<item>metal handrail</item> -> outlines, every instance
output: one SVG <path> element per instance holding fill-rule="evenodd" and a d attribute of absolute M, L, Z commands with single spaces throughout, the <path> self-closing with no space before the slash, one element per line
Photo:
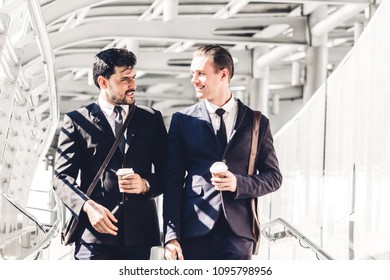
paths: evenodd
<path fill-rule="evenodd" d="M 0 249 L 5 247 L 7 244 L 12 242 L 27 234 L 28 234 L 32 233 L 36 231 L 36 226 L 32 225 L 26 227 L 24 227 L 21 229 L 16 230 L 12 232 L 13 233 L 3 237 L 0 237 Z"/>
<path fill-rule="evenodd" d="M 335 259 L 327 253 L 295 228 L 283 219 L 281 217 L 266 223 L 261 226 L 261 232 L 263 236 L 267 239 L 271 241 L 275 241 L 282 238 L 290 236 L 297 238 L 302 246 L 302 241 L 308 246 L 307 248 L 311 249 L 315 254 L 316 252 L 317 258 L 320 256 L 324 259 L 331 260 Z M 266 229 L 278 224 L 284 225 L 285 231 L 279 232 L 273 234 L 269 234 Z"/>
<path fill-rule="evenodd" d="M 63 223 L 62 213 L 63 209 L 62 204 L 57 196 L 54 191 L 52 191 L 55 201 L 55 207 L 54 209 L 57 214 L 56 215 L 56 219 L 50 229 L 47 233 L 44 239 L 37 243 L 29 250 L 24 254 L 18 258 L 18 260 L 22 260 L 31 259 L 34 257 L 35 259 L 38 258 L 40 252 L 45 249 L 50 245 L 52 239 L 58 234 L 61 227 Z"/>
<path fill-rule="evenodd" d="M 61 224 L 62 224 L 60 219 L 57 219 L 49 231 L 46 235 L 44 239 L 37 243 L 29 250 L 21 256 L 16 259 L 18 260 L 37 259 L 39 255 L 40 252 L 45 249 L 50 245 L 52 239 L 56 236 L 59 231 Z"/>
<path fill-rule="evenodd" d="M 5 193 L 1 192 L 2 196 L 19 211 L 29 218 L 32 221 L 44 232 L 46 232 L 46 231 L 43 225 L 30 213 L 24 208 L 20 205 L 14 200 Z"/>
<path fill-rule="evenodd" d="M 58 197 L 54 193 L 54 197 L 56 202 L 55 208 L 57 213 L 56 215 L 57 219 L 56 219 L 48 232 L 47 232 L 42 224 L 31 214 L 6 194 L 2 192 L 2 196 L 8 201 L 16 208 L 25 215 L 37 225 L 45 234 L 44 238 L 38 242 L 25 253 L 17 258 L 19 260 L 32 259 L 32 258 L 36 259 L 41 251 L 47 248 L 50 244 L 52 239 L 57 235 L 62 224 L 62 206 L 60 202 Z"/>

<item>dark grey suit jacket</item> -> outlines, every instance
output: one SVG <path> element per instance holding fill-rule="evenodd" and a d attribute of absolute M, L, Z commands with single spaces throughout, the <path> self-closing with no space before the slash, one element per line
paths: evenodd
<path fill-rule="evenodd" d="M 258 148 L 255 166 L 257 174 L 253 176 L 247 176 L 252 134 L 253 111 L 238 100 L 238 114 L 232 137 L 224 152 L 214 132 L 204 101 L 174 114 L 171 121 L 168 137 L 168 148 L 167 167 L 164 173 L 164 203 L 163 207 L 165 242 L 174 239 L 179 240 L 183 237 L 197 237 L 207 234 L 213 227 L 221 210 L 224 214 L 232 230 L 238 235 L 245 238 L 254 239 L 251 228 L 250 198 L 259 197 L 278 190 L 282 182 L 282 177 L 273 145 L 273 140 L 270 129 L 269 121 L 265 116 L 261 117 Z M 225 160 L 229 169 L 237 178 L 237 192 L 217 192 L 211 184 L 211 174 L 208 169 L 215 161 Z"/>
<path fill-rule="evenodd" d="M 84 203 L 88 198 L 85 193 L 108 153 L 115 140 L 111 127 L 97 103 L 93 103 L 84 108 L 65 114 L 64 123 L 60 133 L 55 165 L 54 189 L 67 208 L 80 220 L 79 242 L 134 246 L 152 246 L 161 245 L 159 226 L 155 202 L 153 198 L 162 193 L 161 176 L 166 154 L 167 136 L 166 129 L 160 112 L 149 108 L 138 106 L 127 128 L 127 142 L 129 146 L 125 156 L 117 149 L 92 194 L 91 199 L 111 210 L 122 201 L 123 205 L 115 215 L 119 221 L 117 225 L 119 229 L 117 236 L 98 233 L 94 230 L 82 208 Z M 151 191 L 145 194 L 124 194 L 119 192 L 118 181 L 115 171 L 122 167 L 132 167 L 139 175 L 150 183 Z M 76 180 L 80 171 L 80 181 Z M 151 171 L 154 165 L 154 172 Z"/>

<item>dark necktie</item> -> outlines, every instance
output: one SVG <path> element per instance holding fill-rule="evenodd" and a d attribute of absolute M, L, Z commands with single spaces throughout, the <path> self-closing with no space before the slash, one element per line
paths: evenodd
<path fill-rule="evenodd" d="M 120 130 L 123 125 L 123 121 L 122 112 L 123 108 L 119 106 L 115 106 L 114 109 L 115 114 L 116 112 L 115 121 L 115 136 L 117 136 Z M 124 154 L 125 148 L 125 138 L 123 134 L 121 137 L 121 140 L 119 144 L 119 147 L 122 153 Z"/>
<path fill-rule="evenodd" d="M 223 115 L 225 112 L 225 110 L 221 108 L 218 108 L 215 113 L 220 117 L 220 126 L 218 130 L 217 131 L 217 137 L 220 142 L 220 143 L 222 147 L 224 151 L 225 149 L 227 144 L 227 140 L 226 127 L 223 119 Z"/>

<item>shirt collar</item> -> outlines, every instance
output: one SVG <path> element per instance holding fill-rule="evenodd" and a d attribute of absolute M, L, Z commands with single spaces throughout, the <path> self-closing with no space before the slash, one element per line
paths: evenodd
<path fill-rule="evenodd" d="M 223 105 L 222 107 L 216 106 L 216 105 L 212 103 L 207 100 L 205 100 L 207 109 L 210 114 L 215 114 L 215 112 L 218 108 L 222 108 L 226 111 L 225 112 L 231 113 L 235 106 L 237 106 L 237 104 L 235 99 L 232 95 L 228 102 Z"/>
<path fill-rule="evenodd" d="M 101 109 L 107 116 L 112 116 L 114 113 L 115 115 L 114 108 L 116 106 L 112 104 L 107 101 L 100 95 L 99 94 L 98 103 Z M 125 111 L 125 115 L 127 115 L 129 108 L 129 106 L 127 105 L 120 105 L 123 109 Z"/>

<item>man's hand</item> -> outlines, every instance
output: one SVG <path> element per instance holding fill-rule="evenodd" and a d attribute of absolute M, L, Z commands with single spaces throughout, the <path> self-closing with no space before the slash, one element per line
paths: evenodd
<path fill-rule="evenodd" d="M 117 235 L 118 228 L 113 224 L 118 222 L 114 215 L 106 208 L 90 199 L 86 201 L 83 207 L 84 212 L 86 212 L 89 220 L 91 224 L 97 232 L 106 234 Z"/>
<path fill-rule="evenodd" d="M 176 239 L 173 239 L 166 243 L 164 250 L 164 256 L 166 260 L 184 260 L 181 247 L 179 243 Z"/>
<path fill-rule="evenodd" d="M 140 194 L 145 193 L 149 190 L 146 183 L 144 179 L 141 178 L 139 174 L 135 173 L 127 175 L 121 177 L 123 178 L 119 181 L 119 187 L 123 192 L 131 194 Z"/>
<path fill-rule="evenodd" d="M 211 180 L 212 184 L 214 185 L 216 190 L 221 191 L 226 191 L 235 192 L 237 188 L 237 180 L 233 173 L 229 172 L 231 171 L 226 171 L 224 175 L 226 175 L 224 177 L 220 176 L 223 178 L 217 177 L 212 177 Z"/>

